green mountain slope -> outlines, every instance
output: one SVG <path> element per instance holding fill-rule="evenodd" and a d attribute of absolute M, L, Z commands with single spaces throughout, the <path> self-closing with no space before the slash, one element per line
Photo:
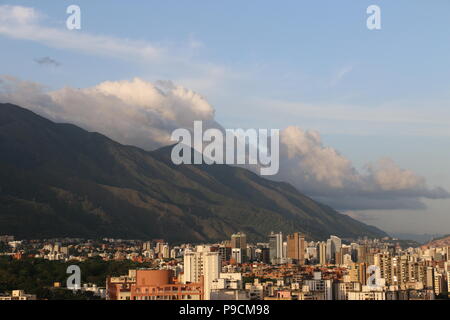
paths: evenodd
<path fill-rule="evenodd" d="M 25 109 L 9 104 L 0 104 L 0 234 L 13 234 L 21 238 L 69 236 L 78 237 L 164 238 L 170 241 L 210 241 L 228 238 L 232 232 L 245 231 L 253 241 L 265 239 L 270 231 L 304 232 L 312 239 L 323 239 L 331 234 L 351 238 L 362 236 L 385 236 L 383 231 L 359 222 L 303 195 L 289 184 L 267 180 L 245 169 L 222 165 L 202 166 L 187 165 L 175 166 L 170 160 L 170 147 L 148 152 L 135 147 L 121 145 L 100 134 L 88 132 L 71 124 L 56 124 Z"/>

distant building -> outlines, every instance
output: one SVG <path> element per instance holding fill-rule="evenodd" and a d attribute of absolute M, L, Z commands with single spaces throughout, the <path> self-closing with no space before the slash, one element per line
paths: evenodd
<path fill-rule="evenodd" d="M 140 269 L 136 270 L 130 270 L 128 276 L 114 277 L 108 277 L 106 285 L 107 291 L 107 300 L 203 300 L 203 288 L 202 277 L 199 283 L 193 283 L 185 284 L 177 282 L 173 276 L 173 270 L 161 270 Z"/>
<path fill-rule="evenodd" d="M 273 264 L 278 264 L 282 262 L 283 254 L 283 237 L 281 232 L 277 233 L 270 232 L 272 233 L 269 236 L 269 242 L 270 258 L 270 262 Z"/>
<path fill-rule="evenodd" d="M 240 263 L 247 261 L 247 239 L 246 234 L 239 232 L 235 234 L 232 234 L 231 239 L 231 248 L 234 249 L 240 249 L 241 255 L 241 261 Z"/>
<path fill-rule="evenodd" d="M 287 236 L 287 258 L 291 260 L 292 262 L 296 264 L 303 265 L 304 263 L 305 249 L 305 239 L 303 235 L 301 235 L 297 232 L 295 233 Z"/>
<path fill-rule="evenodd" d="M 209 246 L 197 246 L 196 251 L 187 251 L 184 255 L 184 270 L 183 281 L 186 283 L 198 283 L 203 276 L 204 290 L 204 299 L 209 301 L 212 282 L 219 278 L 221 267 L 219 256 L 219 252 L 211 252 Z"/>
<path fill-rule="evenodd" d="M 211 300 L 249 300 L 246 290 L 243 290 L 242 285 L 242 277 L 241 273 L 220 273 L 219 278 L 213 281 L 211 288 L 211 292 L 210 297 Z"/>
<path fill-rule="evenodd" d="M 324 266 L 325 265 L 327 264 L 327 244 L 324 242 L 320 242 L 318 245 L 318 252 L 319 260 L 319 264 Z"/>
<path fill-rule="evenodd" d="M 13 300 L 37 300 L 36 295 L 32 294 L 27 294 L 22 290 L 13 290 L 11 294 L 12 295 L 0 295 L 0 301 Z"/>
<path fill-rule="evenodd" d="M 332 235 L 327 241 L 327 251 L 326 258 L 327 256 L 327 261 L 331 263 L 337 263 L 336 260 L 336 255 L 338 254 L 339 255 L 341 251 L 342 243 L 340 238 L 336 236 Z"/>
<path fill-rule="evenodd" d="M 235 262 L 239 264 L 243 263 L 243 256 L 242 249 L 238 248 L 232 248 L 231 251 L 232 249 L 231 257 Z"/>

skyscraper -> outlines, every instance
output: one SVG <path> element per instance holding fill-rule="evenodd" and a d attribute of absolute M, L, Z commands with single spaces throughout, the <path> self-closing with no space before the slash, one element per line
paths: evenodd
<path fill-rule="evenodd" d="M 319 264 L 322 265 L 326 265 L 327 263 L 327 257 L 326 253 L 327 249 L 327 244 L 324 242 L 320 242 L 318 245 L 318 250 Z"/>
<path fill-rule="evenodd" d="M 195 251 L 187 251 L 184 255 L 184 283 L 196 283 L 200 282 L 202 275 L 204 282 L 204 296 L 205 300 L 210 300 L 211 286 L 213 281 L 219 278 L 221 268 L 219 256 L 219 252 L 211 252 L 209 247 L 202 246 L 198 246 Z"/>
<path fill-rule="evenodd" d="M 340 253 L 342 244 L 341 240 L 339 237 L 332 235 L 327 241 L 327 251 L 326 258 L 327 256 L 327 261 L 332 263 L 336 263 L 336 253 Z"/>
<path fill-rule="evenodd" d="M 241 263 L 247 261 L 247 247 L 246 234 L 244 233 L 239 232 L 235 234 L 232 234 L 231 239 L 231 248 L 234 249 L 240 249 L 240 258 L 237 260 L 241 261 L 238 263 Z M 239 251 L 234 251 L 237 252 Z"/>
<path fill-rule="evenodd" d="M 277 233 L 272 232 L 269 236 L 269 243 L 270 257 L 270 261 L 272 264 L 276 264 L 281 263 L 283 255 L 283 237 L 281 232 Z"/>
<path fill-rule="evenodd" d="M 304 264 L 305 244 L 305 240 L 303 235 L 301 235 L 297 232 L 295 233 L 287 236 L 287 258 L 291 259 L 293 263 L 299 264 L 302 265 Z"/>

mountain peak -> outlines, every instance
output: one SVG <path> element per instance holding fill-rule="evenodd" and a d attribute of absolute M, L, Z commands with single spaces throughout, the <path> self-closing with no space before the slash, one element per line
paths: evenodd
<path fill-rule="evenodd" d="M 362 236 L 377 237 L 386 235 L 382 231 L 357 221 L 303 195 L 289 184 L 265 179 L 245 169 L 223 165 L 174 165 L 168 156 L 169 147 L 148 152 L 135 147 L 122 145 L 98 133 L 91 133 L 71 124 L 57 124 L 20 107 L 9 104 L 0 104 L 0 233 L 11 234 L 24 238 L 54 237 L 58 236 L 140 238 L 163 238 L 174 242 L 223 240 L 238 231 L 245 231 L 251 240 L 263 240 L 272 229 L 288 233 L 297 231 L 305 233 L 310 239 L 324 239 L 332 233 L 345 238 L 354 238 Z"/>

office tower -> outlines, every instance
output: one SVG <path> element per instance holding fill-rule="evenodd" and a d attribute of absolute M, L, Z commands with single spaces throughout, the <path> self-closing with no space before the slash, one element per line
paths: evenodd
<path fill-rule="evenodd" d="M 341 253 L 342 243 L 341 239 L 335 236 L 331 236 L 330 238 L 333 245 L 333 250 L 335 255 L 337 254 L 339 255 Z M 336 262 L 336 257 L 335 260 Z"/>
<path fill-rule="evenodd" d="M 339 237 L 332 235 L 327 241 L 327 261 L 332 263 L 336 263 L 336 253 L 340 253 L 341 251 L 341 247 L 342 245 L 341 240 Z"/>
<path fill-rule="evenodd" d="M 243 262 L 247 261 L 247 245 L 246 234 L 239 232 L 235 234 L 232 234 L 231 239 L 231 248 L 234 249 L 240 249 L 241 258 L 239 263 L 243 263 Z"/>
<path fill-rule="evenodd" d="M 357 262 L 358 262 L 358 251 L 359 245 L 356 243 L 351 243 L 350 246 L 350 253 L 352 257 L 352 261 Z"/>
<path fill-rule="evenodd" d="M 226 264 L 229 260 L 230 262 L 231 256 L 232 248 L 224 245 L 220 245 L 218 249 L 220 260 L 222 265 Z"/>
<path fill-rule="evenodd" d="M 242 249 L 238 248 L 232 248 L 231 254 L 231 258 L 237 263 L 239 264 L 243 263 L 243 258 Z"/>
<path fill-rule="evenodd" d="M 366 285 L 367 283 L 367 271 L 368 265 L 365 263 L 359 263 L 358 266 L 358 279 L 360 283 Z"/>
<path fill-rule="evenodd" d="M 302 236 L 297 232 L 295 233 L 287 236 L 287 258 L 292 260 L 292 262 L 298 264 L 303 265 L 304 263 L 305 241 L 304 236 Z"/>
<path fill-rule="evenodd" d="M 306 250 L 304 259 L 306 260 L 313 261 L 317 262 L 319 258 L 318 255 L 318 251 L 317 246 L 315 242 L 306 243 L 308 242 L 305 243 L 306 246 Z"/>
<path fill-rule="evenodd" d="M 434 291 L 435 279 L 435 271 L 433 267 L 426 267 L 425 272 L 425 284 L 426 288 Z"/>
<path fill-rule="evenodd" d="M 245 248 L 247 247 L 246 234 L 239 232 L 235 234 L 232 234 L 231 239 L 231 244 L 232 248 Z"/>
<path fill-rule="evenodd" d="M 336 252 L 335 253 L 335 264 L 340 265 L 343 263 L 343 258 L 342 251 L 338 251 Z"/>
<path fill-rule="evenodd" d="M 367 285 L 367 278 L 368 280 L 367 271 L 367 264 L 363 263 L 351 263 L 348 267 L 351 282 L 357 282 L 361 284 L 362 285 Z"/>
<path fill-rule="evenodd" d="M 333 262 L 332 261 L 332 257 L 334 256 L 333 247 L 331 239 L 328 239 L 326 242 L 326 261 L 329 263 Z"/>
<path fill-rule="evenodd" d="M 326 253 L 327 249 L 327 245 L 325 242 L 321 242 L 318 244 L 318 248 L 319 264 L 322 265 L 326 265 L 327 263 Z"/>
<path fill-rule="evenodd" d="M 271 262 L 270 257 L 270 249 L 265 247 L 264 247 L 260 249 L 261 251 L 260 261 L 265 262 L 263 263 L 269 264 Z"/>
<path fill-rule="evenodd" d="M 368 257 L 367 258 L 368 253 L 368 249 L 367 245 L 359 245 L 357 249 L 357 262 L 362 263 L 367 263 Z"/>
<path fill-rule="evenodd" d="M 193 252 L 191 251 L 185 252 L 184 259 L 184 283 L 197 283 L 201 281 L 201 277 L 203 277 L 204 285 L 204 296 L 205 300 L 210 300 L 211 286 L 213 281 L 219 278 L 221 268 L 219 256 L 219 252 L 211 252 L 210 248 L 198 246 L 197 251 Z"/>
<path fill-rule="evenodd" d="M 334 245 L 335 252 L 340 252 L 342 247 L 342 242 L 340 238 L 336 236 L 331 236 L 330 238 L 332 241 Z"/>
<path fill-rule="evenodd" d="M 256 258 L 256 252 L 255 254 L 256 247 L 252 245 L 247 245 L 246 253 L 246 257 L 247 261 L 254 261 Z"/>
<path fill-rule="evenodd" d="M 270 232 L 272 233 L 269 236 L 269 242 L 270 258 L 270 262 L 273 264 L 277 264 L 281 263 L 282 258 L 283 254 L 283 239 L 282 234 L 281 232 L 277 233 Z"/>

